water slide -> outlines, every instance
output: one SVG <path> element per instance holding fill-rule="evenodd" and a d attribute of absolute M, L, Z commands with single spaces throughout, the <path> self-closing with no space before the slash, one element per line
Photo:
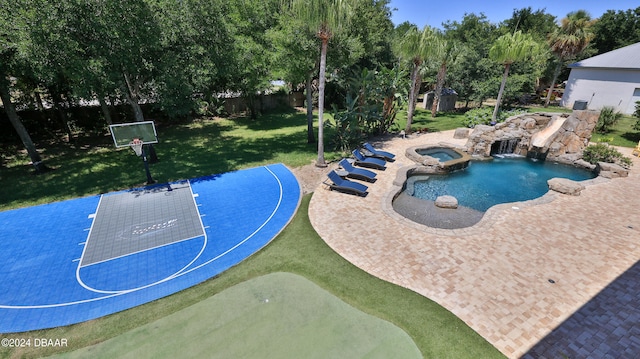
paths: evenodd
<path fill-rule="evenodd" d="M 536 133 L 531 137 L 531 146 L 534 147 L 543 148 L 548 145 L 549 139 L 559 130 L 566 120 L 568 118 L 558 116 L 554 116 L 547 126 L 547 127 Z"/>

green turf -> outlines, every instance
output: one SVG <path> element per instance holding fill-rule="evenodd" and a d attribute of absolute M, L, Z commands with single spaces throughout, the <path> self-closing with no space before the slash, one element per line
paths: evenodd
<path fill-rule="evenodd" d="M 179 358 L 382 358 L 421 358 L 420 352 L 409 336 L 399 328 L 390 323 L 364 313 L 348 305 L 333 295 L 304 278 L 290 273 L 273 273 L 244 282 L 180 311 L 99 344 L 60 356 L 55 358 Z"/>

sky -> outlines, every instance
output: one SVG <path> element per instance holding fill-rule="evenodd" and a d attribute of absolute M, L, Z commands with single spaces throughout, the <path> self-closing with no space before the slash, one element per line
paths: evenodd
<path fill-rule="evenodd" d="M 598 18 L 608 10 L 623 11 L 640 7 L 638 0 L 617 0 L 613 1 L 599 0 L 584 0 L 580 1 L 566 0 L 557 0 L 553 1 L 547 0 L 475 0 L 390 0 L 389 8 L 398 10 L 392 11 L 392 21 L 396 26 L 407 20 L 421 28 L 425 25 L 442 29 L 442 24 L 448 20 L 460 22 L 465 13 L 485 14 L 489 21 L 496 24 L 512 17 L 513 9 L 519 9 L 531 7 L 533 11 L 544 8 L 546 13 L 556 16 L 558 21 L 564 17 L 570 12 L 582 9 L 588 11 L 592 18 Z"/>

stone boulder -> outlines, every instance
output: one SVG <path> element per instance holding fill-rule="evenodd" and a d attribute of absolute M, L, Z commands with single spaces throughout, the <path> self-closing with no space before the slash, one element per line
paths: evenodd
<path fill-rule="evenodd" d="M 436 198 L 435 203 L 436 207 L 450 209 L 456 209 L 458 206 L 458 202 L 457 198 L 447 195 L 443 195 L 445 196 L 440 196 Z"/>
<path fill-rule="evenodd" d="M 611 178 L 628 177 L 629 170 L 617 164 L 611 163 L 602 162 L 598 162 L 595 170 L 598 175 L 605 178 Z"/>
<path fill-rule="evenodd" d="M 576 196 L 580 195 L 580 192 L 586 187 L 578 182 L 569 179 L 561 178 L 552 178 L 547 181 L 550 190 L 565 194 Z"/>
<path fill-rule="evenodd" d="M 581 167 L 592 171 L 595 170 L 596 166 L 588 162 L 583 159 L 577 159 L 577 160 L 573 162 L 573 164 L 579 167 Z"/>
<path fill-rule="evenodd" d="M 440 161 L 436 158 L 427 155 L 423 156 L 422 164 L 424 166 L 438 166 L 440 165 Z"/>
<path fill-rule="evenodd" d="M 536 120 L 533 118 L 531 117 L 527 117 L 523 119 L 521 123 L 521 127 L 527 130 L 531 130 L 535 128 L 537 124 Z"/>
<path fill-rule="evenodd" d="M 457 128 L 454 133 L 454 139 L 462 139 L 467 138 L 469 137 L 470 129 L 468 128 Z"/>

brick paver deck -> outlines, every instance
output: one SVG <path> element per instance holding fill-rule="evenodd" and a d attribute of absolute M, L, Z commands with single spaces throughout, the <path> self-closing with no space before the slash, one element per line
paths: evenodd
<path fill-rule="evenodd" d="M 327 243 L 344 258 L 375 276 L 413 290 L 439 303 L 459 317 L 508 357 L 579 357 L 627 356 L 640 353 L 639 326 L 640 310 L 634 306 L 640 295 L 640 277 L 628 274 L 640 272 L 636 263 L 640 258 L 640 161 L 634 157 L 635 166 L 628 177 L 610 180 L 596 179 L 577 197 L 550 192 L 539 200 L 494 206 L 477 225 L 464 229 L 456 230 L 432 229 L 407 220 L 393 211 L 391 201 L 398 188 L 392 185 L 399 169 L 414 163 L 403 155 L 406 148 L 422 144 L 433 144 L 442 141 L 462 145 L 467 141 L 454 139 L 452 131 L 415 136 L 410 139 L 394 138 L 377 146 L 398 156 L 396 162 L 389 163 L 387 171 L 378 171 L 378 182 L 369 185 L 369 195 L 363 198 L 318 188 L 310 204 L 309 215 L 314 228 Z M 587 332 L 588 325 L 599 327 Z M 621 149 L 628 156 L 632 150 Z"/>

